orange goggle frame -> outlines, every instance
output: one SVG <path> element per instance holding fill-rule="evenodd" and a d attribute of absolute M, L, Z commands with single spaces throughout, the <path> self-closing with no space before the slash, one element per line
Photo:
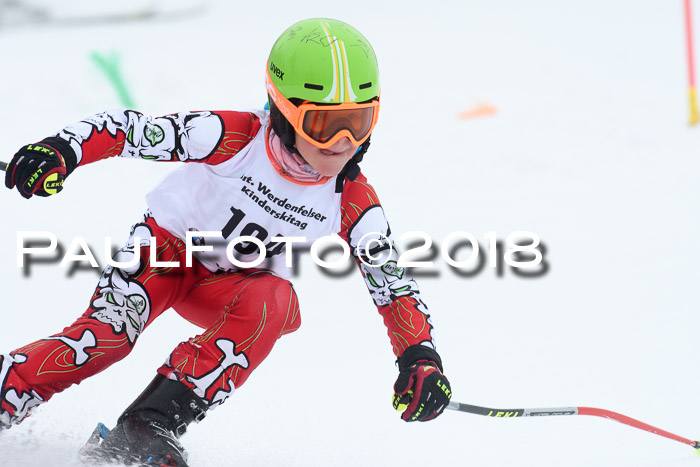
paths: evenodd
<path fill-rule="evenodd" d="M 315 146 L 322 149 L 329 148 L 344 137 L 348 137 L 355 146 L 359 146 L 365 142 L 375 127 L 378 118 L 379 104 L 378 98 L 368 103 L 360 103 L 350 102 L 337 104 L 323 105 L 307 102 L 297 106 L 280 93 L 270 78 L 268 69 L 266 76 L 266 88 L 273 101 L 280 111 L 302 137 Z"/>

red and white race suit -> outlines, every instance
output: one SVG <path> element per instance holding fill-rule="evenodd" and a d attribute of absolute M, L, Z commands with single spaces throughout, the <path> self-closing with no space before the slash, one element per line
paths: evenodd
<path fill-rule="evenodd" d="M 152 160 L 184 162 L 147 195 L 149 211 L 132 229 L 130 239 L 114 258 L 127 266 L 105 268 L 85 313 L 61 332 L 0 356 L 0 423 L 19 423 L 31 408 L 49 399 L 52 395 L 108 367 L 129 353 L 142 331 L 165 310 L 172 307 L 185 318 L 203 328 L 203 333 L 178 345 L 158 372 L 189 386 L 212 407 L 222 403 L 266 357 L 279 337 L 296 330 L 300 324 L 298 299 L 289 281 L 284 242 L 273 242 L 274 237 L 304 237 L 307 246 L 319 238 L 337 233 L 349 246 L 385 324 L 396 357 L 409 345 L 421 344 L 434 348 L 431 321 L 415 282 L 397 263 L 395 248 L 389 256 L 390 229 L 374 189 L 361 173 L 354 181 L 346 180 L 341 193 L 336 193 L 336 177 L 315 183 L 299 183 L 282 170 L 270 153 L 270 141 L 277 136 L 270 130 L 267 112 L 202 111 L 181 113 L 154 118 L 132 111 L 115 110 L 97 114 L 64 129 L 56 135 L 70 143 L 81 166 L 114 156 Z M 233 263 L 225 249 L 241 236 L 257 237 L 265 247 L 267 259 L 257 268 L 243 268 Z M 251 262 L 260 255 L 254 242 L 238 242 L 229 251 L 237 261 Z M 186 267 L 188 232 L 194 245 L 211 251 L 196 251 L 191 266 Z M 157 263 L 151 264 L 150 247 L 155 248 Z M 180 264 L 163 266 L 164 261 Z"/>

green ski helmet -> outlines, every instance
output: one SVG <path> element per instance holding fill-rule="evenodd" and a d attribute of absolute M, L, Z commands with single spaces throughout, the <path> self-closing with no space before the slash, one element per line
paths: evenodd
<path fill-rule="evenodd" d="M 289 27 L 275 42 L 268 58 L 266 76 L 272 128 L 289 150 L 296 152 L 294 122 L 290 122 L 279 109 L 285 105 L 282 96 L 297 106 L 306 101 L 318 104 L 328 104 L 332 110 L 333 104 L 378 102 L 380 94 L 379 72 L 375 53 L 367 39 L 353 27 L 341 21 L 323 18 L 301 20 Z M 365 140 L 354 160 L 358 163 L 366 150 L 369 142 Z M 373 127 L 379 108 L 377 104 L 374 108 Z"/>
<path fill-rule="evenodd" d="M 317 103 L 330 104 L 367 101 L 380 97 L 379 76 L 376 56 L 370 44 L 362 34 L 351 26 L 338 20 L 319 18 L 302 20 L 288 28 L 278 39 L 273 46 L 269 56 L 268 69 L 273 85 L 288 99 L 294 98 Z"/>

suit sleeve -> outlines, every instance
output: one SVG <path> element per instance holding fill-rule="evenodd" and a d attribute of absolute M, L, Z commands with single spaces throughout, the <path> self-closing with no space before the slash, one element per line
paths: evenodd
<path fill-rule="evenodd" d="M 341 208 L 342 219 L 340 236 L 347 242 L 363 276 L 371 296 L 386 326 L 394 354 L 399 358 L 405 349 L 412 345 L 423 345 L 435 350 L 435 345 L 432 335 L 433 327 L 428 310 L 421 297 L 417 284 L 404 268 L 397 267 L 398 256 L 384 212 L 372 186 L 368 184 L 364 176 L 360 174 L 355 181 L 346 181 L 342 195 Z"/>
<path fill-rule="evenodd" d="M 258 117 L 251 112 L 213 111 L 185 112 L 158 117 L 151 117 L 132 110 L 112 110 L 93 115 L 61 130 L 53 137 L 66 141 L 75 154 L 78 167 L 107 158 L 116 156 L 158 161 L 173 161 L 205 163 L 215 165 L 231 158 L 251 141 L 261 127 Z"/>

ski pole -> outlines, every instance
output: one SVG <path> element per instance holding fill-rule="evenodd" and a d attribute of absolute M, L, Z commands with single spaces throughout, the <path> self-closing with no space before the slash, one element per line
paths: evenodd
<path fill-rule="evenodd" d="M 0 161 L 0 170 L 5 171 L 6 171 L 8 164 L 4 162 Z"/>
<path fill-rule="evenodd" d="M 549 416 L 578 415 L 585 415 L 596 416 L 612 420 L 661 436 L 692 446 L 696 449 L 696 453 L 700 455 L 700 441 L 694 441 L 660 429 L 624 415 L 604 409 L 585 407 L 532 408 L 508 409 L 500 409 L 477 406 L 458 402 L 450 402 L 447 408 L 452 410 L 491 417 L 500 418 L 528 417 Z"/>

